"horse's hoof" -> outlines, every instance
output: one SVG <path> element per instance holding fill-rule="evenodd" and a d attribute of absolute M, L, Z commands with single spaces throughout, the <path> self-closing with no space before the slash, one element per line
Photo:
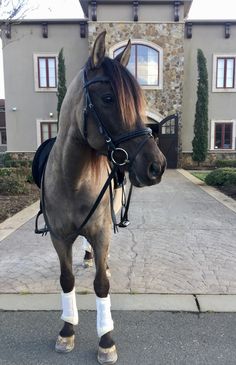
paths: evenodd
<path fill-rule="evenodd" d="M 84 259 L 83 263 L 83 267 L 86 268 L 92 267 L 93 265 L 93 259 Z"/>
<path fill-rule="evenodd" d="M 73 335 L 69 337 L 62 337 L 59 335 L 56 342 L 55 348 L 56 352 L 63 353 L 67 353 L 73 350 L 74 348 L 74 344 L 75 336 Z"/>
<path fill-rule="evenodd" d="M 98 352 L 97 359 L 100 364 L 106 364 L 104 365 L 115 364 L 117 361 L 118 357 L 115 344 L 110 348 L 103 348 L 99 346 Z"/>

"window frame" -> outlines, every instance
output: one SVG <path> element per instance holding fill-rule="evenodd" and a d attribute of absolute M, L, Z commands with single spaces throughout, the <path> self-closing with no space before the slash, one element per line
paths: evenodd
<path fill-rule="evenodd" d="M 236 135 L 236 120 L 212 120 L 211 123 L 211 131 L 210 150 L 215 151 L 213 152 L 222 151 L 235 151 L 236 147 L 235 145 Z M 223 148 L 225 147 L 219 148 L 215 148 L 216 144 L 216 125 L 227 125 L 226 124 L 231 125 L 231 146 L 228 148 Z"/>
<path fill-rule="evenodd" d="M 163 49 L 159 46 L 153 42 L 145 41 L 142 39 L 135 39 L 131 41 L 132 46 L 133 45 L 140 45 L 148 47 L 153 49 L 158 52 L 159 56 L 158 72 L 159 84 L 157 85 L 140 85 L 142 89 L 151 90 L 149 89 L 162 90 L 163 88 Z M 127 45 L 128 40 L 117 43 L 109 49 L 109 54 L 110 58 L 114 58 L 114 52 L 118 50 L 118 49 Z M 134 52 L 136 53 L 135 60 L 135 72 L 137 76 L 137 51 Z"/>
<path fill-rule="evenodd" d="M 34 69 L 34 77 L 35 91 L 38 92 L 57 92 L 58 79 L 57 75 L 58 65 L 58 54 L 54 53 L 36 53 L 33 55 Z M 56 59 L 55 60 L 55 78 L 56 86 L 54 87 L 50 87 L 49 84 L 48 71 L 48 67 L 46 67 L 47 86 L 45 87 L 41 87 L 40 84 L 40 74 L 39 63 L 39 59 L 45 59 L 47 60 L 52 58 Z M 46 61 L 47 66 L 48 65 L 48 61 Z"/>
<path fill-rule="evenodd" d="M 212 92 L 236 92 L 236 54 L 213 54 L 213 66 L 212 85 Z M 228 60 L 229 59 L 233 59 L 234 63 L 233 68 L 234 66 L 233 75 L 233 86 L 231 87 L 226 87 L 226 81 L 227 71 L 226 60 Z M 223 58 L 224 62 L 224 86 L 222 87 L 218 87 L 217 84 L 218 78 L 217 80 L 218 72 L 218 60 Z"/>

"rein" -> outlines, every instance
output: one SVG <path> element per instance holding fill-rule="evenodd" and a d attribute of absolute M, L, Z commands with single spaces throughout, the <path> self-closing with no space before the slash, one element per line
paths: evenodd
<path fill-rule="evenodd" d="M 84 125 L 83 130 L 84 138 L 87 140 L 88 135 L 87 130 L 87 116 L 89 112 L 91 112 L 97 124 L 100 134 L 103 135 L 107 146 L 108 158 L 112 166 L 111 171 L 105 183 L 92 207 L 90 211 L 80 226 L 71 234 L 65 238 L 63 238 L 66 242 L 76 238 L 87 223 L 95 211 L 109 186 L 110 197 L 111 215 L 115 234 L 118 230 L 118 227 L 126 227 L 129 225 L 128 212 L 132 191 L 132 184 L 131 184 L 127 201 L 126 198 L 124 186 L 124 180 L 121 184 L 122 188 L 122 198 L 121 219 L 120 223 L 117 224 L 113 206 L 112 181 L 115 177 L 118 171 L 120 166 L 129 165 L 130 169 L 136 157 L 148 139 L 152 137 L 152 130 L 146 127 L 140 128 L 123 134 L 117 138 L 112 137 L 102 121 L 92 101 L 89 91 L 89 86 L 96 83 L 109 83 L 111 82 L 109 78 L 105 76 L 101 77 L 96 77 L 90 81 L 87 78 L 86 70 L 84 70 L 84 83 L 86 106 L 84 110 Z M 35 232 L 43 235 L 49 232 L 57 239 L 61 239 L 52 229 L 49 223 L 45 208 L 44 180 L 46 165 L 42 177 L 42 199 L 39 213 L 37 214 L 35 226 Z M 134 156 L 130 159 L 127 151 L 123 148 L 119 147 L 119 144 L 141 136 L 147 137 L 142 140 L 138 146 Z M 38 229 L 38 218 L 43 213 L 45 223 L 45 227 L 42 229 Z M 123 155 L 120 160 L 116 155 L 118 151 L 118 155 Z"/>

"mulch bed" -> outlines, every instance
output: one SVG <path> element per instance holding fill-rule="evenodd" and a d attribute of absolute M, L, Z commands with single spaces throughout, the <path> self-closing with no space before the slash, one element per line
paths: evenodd
<path fill-rule="evenodd" d="M 29 184 L 28 182 L 27 187 L 27 193 L 23 195 L 0 195 L 0 207 L 1 205 L 0 214 L 0 223 L 20 211 L 24 208 L 30 205 L 39 199 L 39 190 L 35 184 Z"/>

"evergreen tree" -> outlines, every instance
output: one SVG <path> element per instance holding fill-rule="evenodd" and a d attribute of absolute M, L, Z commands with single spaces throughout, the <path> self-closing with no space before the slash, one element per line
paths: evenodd
<path fill-rule="evenodd" d="M 193 151 L 192 158 L 193 160 L 198 162 L 198 165 L 206 159 L 208 147 L 208 76 L 206 63 L 206 59 L 201 49 L 198 49 L 197 55 L 198 73 L 198 77 L 197 98 L 195 114 L 194 129 L 194 138 L 192 142 Z"/>
<path fill-rule="evenodd" d="M 63 52 L 63 48 L 62 48 L 59 53 L 58 60 L 58 90 L 57 95 L 58 101 L 57 105 L 58 119 L 58 123 L 60 114 L 61 106 L 67 90 L 66 85 L 66 75 L 65 62 Z"/>

